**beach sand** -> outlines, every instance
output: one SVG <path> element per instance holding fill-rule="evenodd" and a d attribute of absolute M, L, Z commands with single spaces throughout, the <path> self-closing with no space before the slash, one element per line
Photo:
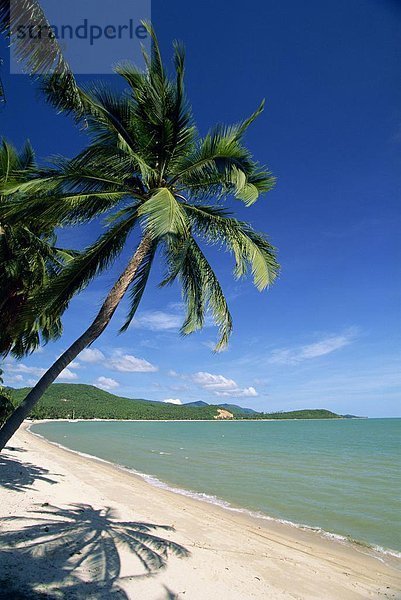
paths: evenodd
<path fill-rule="evenodd" d="M 0 598 L 50 598 L 168 600 L 221 600 L 274 599 L 365 600 L 369 598 L 401 599 L 401 560 L 358 545 L 328 539 L 315 532 L 298 529 L 281 523 L 252 517 L 154 487 L 139 477 L 110 464 L 76 454 L 53 445 L 27 431 L 25 424 L 0 456 Z M 172 526 L 175 530 L 153 529 L 154 525 Z"/>

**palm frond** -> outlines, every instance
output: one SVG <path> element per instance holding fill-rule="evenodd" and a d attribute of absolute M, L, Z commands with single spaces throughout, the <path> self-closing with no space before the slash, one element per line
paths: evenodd
<path fill-rule="evenodd" d="M 38 0 L 0 0 L 0 32 L 6 35 L 17 59 L 28 74 L 35 77 L 46 76 L 53 86 L 57 86 L 61 94 L 71 102 L 74 101 L 76 105 L 80 106 L 79 90 L 74 76 L 64 56 L 56 37 L 52 32 L 51 26 Z"/>
<path fill-rule="evenodd" d="M 165 237 L 165 259 L 167 264 L 168 270 L 166 277 L 160 284 L 161 287 L 172 284 L 178 277 L 181 283 L 182 293 L 186 306 L 186 316 L 181 329 L 185 333 L 191 333 L 203 328 L 205 317 L 205 289 L 203 286 L 203 281 L 202 272 L 199 272 L 198 264 L 192 261 L 190 252 L 191 238 L 183 239 L 173 235 L 170 235 Z"/>
<path fill-rule="evenodd" d="M 236 265 L 234 273 L 237 278 L 242 277 L 246 274 L 249 267 L 253 276 L 255 286 L 261 291 L 273 283 L 278 274 L 279 266 L 276 259 L 276 252 L 265 236 L 254 231 L 249 224 L 237 220 L 221 209 L 209 206 L 199 206 L 182 203 L 183 208 L 187 214 L 194 232 L 200 233 L 210 243 L 226 246 L 235 255 Z"/>
<path fill-rule="evenodd" d="M 263 171 L 253 159 L 249 151 L 241 145 L 239 138 L 221 126 L 216 126 L 204 139 L 199 142 L 195 151 L 183 157 L 176 166 L 177 171 L 170 183 L 188 191 L 194 198 L 201 198 L 217 196 L 221 197 L 232 194 L 237 198 L 243 200 L 248 207 L 258 198 L 260 193 L 272 188 L 275 181 L 269 172 Z"/>
<path fill-rule="evenodd" d="M 91 246 L 76 257 L 69 261 L 59 275 L 52 280 L 43 292 L 37 296 L 35 305 L 41 310 L 50 310 L 60 314 L 67 308 L 72 297 L 86 287 L 93 278 L 109 267 L 122 251 L 128 236 L 137 222 L 137 211 L 133 210 L 130 216 L 111 227 Z"/>
<path fill-rule="evenodd" d="M 5 90 L 1 76 L 0 77 L 0 109 L 6 102 L 6 95 Z M 4 62 L 2 58 L 0 56 L 0 68 L 2 67 Z"/>
<path fill-rule="evenodd" d="M 167 188 L 161 188 L 148 200 L 142 204 L 138 210 L 138 214 L 143 218 L 145 229 L 152 235 L 153 239 L 157 239 L 167 234 L 187 235 L 188 229 L 188 225 L 185 213 L 182 208 L 181 205 Z"/>
<path fill-rule="evenodd" d="M 195 240 L 192 238 L 188 248 L 188 258 L 192 266 L 183 277 L 192 278 L 199 274 L 200 278 L 198 282 L 193 282 L 191 287 L 201 289 L 204 297 L 203 307 L 210 309 L 213 319 L 219 330 L 219 339 L 215 347 L 216 352 L 223 350 L 228 344 L 231 333 L 233 328 L 232 319 L 223 291 L 217 278 L 209 263 Z M 193 310 L 192 298 L 187 305 L 187 317 L 182 330 L 184 334 L 191 333 L 199 323 L 199 316 L 194 320 L 191 314 Z M 187 283 L 183 283 L 184 287 L 187 288 L 192 284 Z"/>
<path fill-rule="evenodd" d="M 100 215 L 109 211 L 119 205 L 128 194 L 124 192 L 107 192 L 101 192 L 66 194 L 58 194 L 54 193 L 48 196 L 40 196 L 26 197 L 9 201 L 6 208 L 0 211 L 11 223 L 17 223 L 23 220 L 35 220 L 35 222 L 43 222 L 57 226 L 79 224 L 85 223 Z"/>
<path fill-rule="evenodd" d="M 197 243 L 192 237 L 185 240 L 177 240 L 171 235 L 166 248 L 166 258 L 169 270 L 168 275 L 164 280 L 161 285 L 169 284 L 178 278 L 182 287 L 183 298 L 186 306 L 186 318 L 180 331 L 185 335 L 195 332 L 203 327 L 207 310 L 209 309 L 215 322 L 219 329 L 220 338 L 214 350 L 218 352 L 227 346 L 232 330 L 232 320 L 225 297 L 219 282 L 212 268 Z"/>

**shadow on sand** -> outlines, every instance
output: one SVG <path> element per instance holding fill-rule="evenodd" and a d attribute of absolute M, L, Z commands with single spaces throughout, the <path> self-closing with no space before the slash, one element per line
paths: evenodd
<path fill-rule="evenodd" d="M 157 535 L 155 530 L 174 531 L 173 527 L 140 522 L 119 522 L 111 508 L 98 509 L 86 504 L 75 504 L 66 508 L 44 505 L 33 512 L 32 518 L 11 517 L 4 519 L 5 525 L 12 520 L 23 521 L 23 526 L 17 531 L 6 531 L 0 534 L 0 598 L 18 600 L 58 599 L 63 598 L 78 600 L 121 600 L 129 598 L 122 587 L 123 581 L 154 576 L 167 565 L 169 554 L 181 558 L 188 557 L 190 553 L 182 546 Z M 165 588 L 164 600 L 171 600 L 177 597 L 171 590 Z M 130 575 L 121 576 L 122 565 Z M 36 523 L 29 524 L 30 519 Z"/>
<path fill-rule="evenodd" d="M 10 490 L 22 492 L 31 489 L 36 480 L 41 480 L 54 485 L 58 481 L 47 476 L 50 474 L 48 470 L 34 465 L 30 463 L 20 461 L 8 456 L 0 455 L 0 487 L 2 487 Z M 23 451 L 22 449 L 6 448 L 6 450 L 19 451 Z"/>

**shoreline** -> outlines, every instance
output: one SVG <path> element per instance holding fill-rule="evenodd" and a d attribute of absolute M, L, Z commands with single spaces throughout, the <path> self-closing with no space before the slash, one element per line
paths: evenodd
<path fill-rule="evenodd" d="M 32 424 L 31 425 L 52 422 L 115 422 L 160 422 L 165 423 L 172 422 L 176 423 L 185 422 L 196 422 L 219 423 L 223 422 L 227 423 L 250 422 L 275 422 L 312 421 L 345 421 L 375 419 L 371 417 L 334 417 L 330 418 L 295 418 L 273 419 L 253 419 L 249 418 L 217 419 L 124 419 L 96 418 L 86 419 L 82 418 L 72 419 L 63 418 L 51 419 L 29 419 L 26 421 Z M 391 419 L 398 417 L 384 417 Z"/>
<path fill-rule="evenodd" d="M 319 526 L 315 526 L 289 520 L 284 518 L 274 517 L 261 511 L 254 511 L 235 505 L 224 499 L 202 492 L 197 492 L 184 488 L 178 487 L 174 484 L 164 481 L 149 473 L 143 473 L 137 470 L 91 454 L 72 449 L 58 442 L 48 440 L 45 436 L 30 430 L 33 425 L 59 421 L 68 422 L 82 422 L 101 421 L 122 422 L 126 420 L 110 419 L 77 419 L 73 421 L 66 419 L 49 419 L 26 423 L 26 431 L 50 444 L 63 450 L 92 460 L 101 462 L 140 478 L 148 484 L 157 489 L 164 489 L 174 494 L 194 499 L 200 502 L 219 507 L 224 510 L 239 514 L 247 515 L 253 519 L 278 523 L 298 530 L 307 531 L 319 536 L 324 539 L 328 539 L 337 543 L 348 545 L 377 553 L 381 555 L 394 557 L 401 560 L 401 551 L 356 539 L 349 536 L 325 530 Z M 145 420 L 128 420 L 132 422 L 140 422 Z M 144 422 L 156 422 L 160 420 L 147 420 Z"/>
<path fill-rule="evenodd" d="M 46 473 L 31 484 L 24 492 L 0 488 L 0 493 L 8 502 L 0 502 L 0 510 L 8 515 L 19 515 L 21 511 L 32 519 L 32 505 L 72 505 L 80 502 L 94 506 L 111 506 L 126 521 L 132 519 L 155 523 L 174 524 L 175 530 L 170 537 L 191 551 L 191 557 L 182 560 L 175 557 L 169 559 L 167 567 L 149 579 L 137 579 L 134 574 L 113 583 L 123 586 L 128 598 L 141 597 L 158 600 L 166 597 L 162 590 L 172 590 L 175 595 L 169 597 L 195 600 L 228 598 L 238 600 L 250 598 L 265 599 L 279 599 L 323 597 L 328 600 L 360 600 L 366 598 L 401 598 L 401 561 L 393 556 L 384 555 L 349 542 L 340 542 L 320 536 L 315 532 L 233 511 L 152 485 L 133 472 L 96 458 L 83 456 L 70 449 L 65 449 L 28 430 L 29 424 L 25 423 L 24 427 L 11 441 L 5 456 L 9 461 L 34 466 Z M 6 528 L 21 528 L 18 518 L 6 522 Z"/>

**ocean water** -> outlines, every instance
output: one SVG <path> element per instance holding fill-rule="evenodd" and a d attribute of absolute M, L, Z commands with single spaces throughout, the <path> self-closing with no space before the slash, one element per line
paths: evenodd
<path fill-rule="evenodd" d="M 198 496 L 208 501 L 316 528 L 385 549 L 401 551 L 401 419 L 366 419 L 360 420 L 343 420 L 248 422 L 56 422 L 34 425 L 32 431 L 71 449 L 107 460 L 146 475 L 149 481 Z"/>

